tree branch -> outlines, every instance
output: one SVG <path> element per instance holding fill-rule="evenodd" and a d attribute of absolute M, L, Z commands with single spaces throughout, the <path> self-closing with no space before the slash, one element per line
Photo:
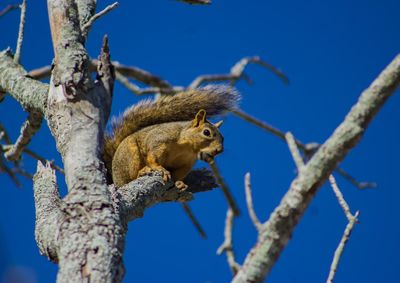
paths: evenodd
<path fill-rule="evenodd" d="M 54 262 L 58 262 L 58 256 L 57 251 L 59 248 L 58 236 L 57 236 L 60 226 L 65 219 L 61 209 L 61 201 L 54 171 L 51 168 L 48 162 L 45 167 L 39 160 L 37 168 L 37 171 L 34 177 L 34 193 L 36 217 L 35 230 L 35 238 L 41 254 L 46 256 Z"/>
<path fill-rule="evenodd" d="M 285 136 L 288 144 L 289 149 L 295 162 L 296 166 L 299 172 L 303 167 L 305 165 L 302 157 L 297 146 L 296 141 L 294 137 L 291 132 L 287 132 Z"/>
<path fill-rule="evenodd" d="M 0 17 L 4 16 L 6 14 L 11 11 L 19 8 L 19 5 L 15 4 L 14 5 L 10 4 L 8 5 L 4 8 L 4 9 L 0 11 Z"/>
<path fill-rule="evenodd" d="M 118 6 L 119 4 L 120 3 L 116 2 L 112 4 L 106 7 L 106 8 L 92 16 L 87 22 L 82 25 L 81 24 L 82 35 L 85 37 L 87 37 L 89 31 L 94 22 L 102 16 L 109 12 Z"/>
<path fill-rule="evenodd" d="M 187 202 L 182 202 L 182 207 L 184 210 L 184 211 L 189 218 L 191 222 L 196 229 L 197 231 L 204 240 L 205 238 L 206 240 L 207 236 L 205 232 L 200 223 L 194 214 L 192 210 Z"/>
<path fill-rule="evenodd" d="M 203 169 L 191 171 L 184 181 L 189 186 L 187 190 L 183 191 L 178 190 L 173 184 L 172 182 L 166 183 L 162 180 L 162 175 L 156 171 L 147 176 L 139 178 L 117 189 L 113 184 L 109 186 L 116 202 L 119 206 L 118 210 L 127 222 L 131 221 L 137 218 L 143 217 L 145 209 L 156 204 L 161 202 L 174 201 L 182 202 L 191 200 L 193 197 L 193 193 L 208 191 L 218 186 L 210 170 Z"/>
<path fill-rule="evenodd" d="M 257 231 L 260 232 L 262 228 L 262 225 L 257 216 L 254 210 L 254 206 L 253 204 L 251 188 L 250 177 L 250 173 L 246 173 L 245 178 L 245 189 L 246 201 L 250 218 L 252 221 Z"/>
<path fill-rule="evenodd" d="M 16 49 L 14 60 L 17 64 L 18 63 L 20 62 L 21 51 L 24 33 L 25 21 L 26 8 L 26 4 L 27 0 L 23 0 L 22 4 L 20 6 L 21 11 L 20 20 L 19 30 Z"/>
<path fill-rule="evenodd" d="M 48 7 L 53 45 L 55 53 L 55 63 L 53 71 L 52 82 L 57 88 L 60 84 L 63 88 L 62 94 L 68 99 L 73 99 L 80 93 L 85 93 L 92 87 L 92 83 L 88 69 L 88 56 L 84 46 L 84 38 L 81 34 L 78 7 L 75 0 L 48 0 Z"/>
<path fill-rule="evenodd" d="M 47 101 L 48 85 L 35 80 L 28 77 L 26 71 L 18 64 L 13 61 L 13 57 L 11 52 L 8 48 L 7 50 L 0 52 L 0 88 L 3 92 L 7 92 L 22 105 L 23 108 L 28 111 L 37 111 L 42 113 L 46 113 Z"/>
<path fill-rule="evenodd" d="M 225 224 L 224 235 L 225 240 L 224 241 L 217 251 L 217 254 L 220 255 L 225 252 L 227 257 L 228 264 L 232 271 L 233 275 L 237 274 L 238 270 L 240 270 L 240 265 L 236 262 L 235 258 L 235 254 L 233 249 L 232 238 L 232 234 L 234 218 L 234 214 L 232 210 L 233 209 L 229 207 L 227 211 Z"/>
<path fill-rule="evenodd" d="M 233 196 L 228 187 L 223 179 L 221 174 L 215 162 L 213 161 L 209 163 L 211 169 L 213 173 L 214 174 L 218 184 L 222 191 L 229 205 L 232 209 L 234 216 L 238 216 L 240 215 L 240 211 Z"/>
<path fill-rule="evenodd" d="M 337 269 L 340 258 L 344 250 L 344 248 L 347 242 L 348 241 L 355 224 L 357 223 L 357 219 L 359 215 L 359 211 L 357 211 L 353 217 L 349 220 L 348 224 L 347 224 L 342 237 L 336 250 L 335 251 L 333 259 L 331 264 L 330 271 L 328 276 L 327 283 L 332 283 Z"/>
<path fill-rule="evenodd" d="M 271 269 L 289 240 L 295 227 L 319 188 L 337 165 L 360 140 L 369 123 L 386 101 L 394 92 L 400 83 L 400 55 L 398 55 L 362 94 L 345 119 L 334 132 L 330 138 L 322 145 L 291 184 L 289 190 L 283 198 L 280 204 L 271 215 L 269 219 L 264 225 L 264 230 L 256 244 L 249 253 L 242 268 L 231 282 L 262 282 Z"/>
<path fill-rule="evenodd" d="M 38 131 L 41 125 L 42 119 L 42 114 L 36 111 L 32 111 L 28 113 L 28 118 L 23 125 L 21 129 L 20 135 L 14 145 L 6 151 L 5 156 L 8 160 L 15 161 L 19 159 L 21 155 L 25 148 L 29 143 L 34 134 Z"/>
<path fill-rule="evenodd" d="M 352 230 L 354 226 L 358 222 L 359 210 L 353 216 L 348 205 L 344 198 L 342 193 L 339 188 L 333 175 L 329 175 L 329 181 L 333 191 L 345 215 L 348 220 L 348 224 L 346 226 L 344 233 L 338 246 L 336 250 L 331 264 L 330 271 L 328 276 L 327 283 L 332 283 L 338 266 L 339 261 L 344 250 L 345 245 L 349 239 Z"/>
<path fill-rule="evenodd" d="M 279 77 L 286 85 L 290 82 L 284 73 L 283 73 L 275 67 L 263 60 L 258 56 L 254 56 L 252 57 L 247 57 L 243 58 L 236 63 L 231 69 L 229 74 L 211 75 L 202 75 L 196 78 L 189 86 L 189 88 L 197 88 L 202 84 L 207 82 L 224 81 L 230 81 L 231 85 L 233 85 L 239 80 L 245 76 L 244 71 L 248 64 L 257 64 L 267 69 Z"/>

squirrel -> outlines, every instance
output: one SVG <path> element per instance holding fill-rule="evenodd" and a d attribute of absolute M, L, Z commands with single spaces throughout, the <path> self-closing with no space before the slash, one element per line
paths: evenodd
<path fill-rule="evenodd" d="M 155 100 L 144 100 L 126 110 L 120 118 L 114 119 L 111 124 L 112 130 L 104 135 L 104 153 L 103 158 L 110 178 L 116 186 L 120 187 L 139 177 L 147 174 L 154 170 L 162 172 L 163 181 L 168 181 L 172 178 L 175 182 L 175 186 L 182 191 L 188 187 L 182 180 L 190 171 L 197 159 L 212 163 L 215 156 L 223 151 L 223 137 L 219 130 L 223 120 L 213 124 L 206 119 L 206 115 L 213 116 L 235 109 L 240 99 L 239 94 L 231 87 L 220 85 L 210 85 L 202 88 L 183 91 L 174 95 L 162 96 Z"/>

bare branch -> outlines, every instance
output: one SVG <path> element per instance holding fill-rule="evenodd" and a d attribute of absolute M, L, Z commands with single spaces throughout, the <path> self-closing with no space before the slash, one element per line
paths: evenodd
<path fill-rule="evenodd" d="M 81 93 L 85 93 L 92 88 L 92 81 L 88 70 L 89 62 L 88 55 L 84 46 L 85 38 L 81 35 L 80 28 L 80 22 L 78 8 L 75 0 L 48 0 L 48 9 L 51 31 L 53 46 L 55 54 L 52 82 L 56 87 L 60 86 L 62 90 L 61 94 L 68 99 L 72 99 Z"/>
<path fill-rule="evenodd" d="M 226 253 L 228 264 L 232 272 L 235 276 L 240 269 L 240 265 L 236 262 L 235 258 L 235 254 L 233 249 L 232 238 L 233 223 L 234 219 L 234 214 L 231 208 L 228 208 L 226 216 L 225 226 L 224 233 L 224 241 L 217 251 L 217 254 L 220 255 L 224 252 Z"/>
<path fill-rule="evenodd" d="M 349 206 L 345 200 L 342 193 L 337 185 L 336 181 L 333 175 L 330 175 L 329 177 L 329 181 L 337 199 L 344 212 L 344 213 L 348 220 L 350 222 L 354 217 L 351 213 Z"/>
<path fill-rule="evenodd" d="M 136 94 L 149 94 L 161 92 L 166 94 L 171 93 L 175 93 L 183 90 L 183 87 L 174 87 L 168 82 L 142 69 L 132 66 L 123 65 L 117 61 L 112 61 L 115 71 L 117 80 L 119 80 L 123 85 Z M 33 70 L 29 72 L 29 76 L 39 80 L 44 79 L 49 77 L 51 73 L 51 66 L 45 66 L 40 68 Z M 134 79 L 140 82 L 153 87 L 141 91 L 140 88 L 129 81 L 128 78 Z M 98 65 L 98 60 L 91 60 L 89 68 L 90 72 L 95 72 Z"/>
<path fill-rule="evenodd" d="M 360 182 L 357 180 L 343 169 L 341 167 L 337 167 L 335 171 L 338 173 L 353 185 L 359 189 L 377 188 L 377 184 L 373 182 Z"/>
<path fill-rule="evenodd" d="M 162 179 L 161 173 L 155 171 L 148 175 L 137 179 L 119 188 L 115 188 L 115 185 L 110 185 L 109 188 L 114 197 L 118 201 L 114 201 L 120 206 L 119 210 L 125 220 L 130 221 L 136 218 L 142 217 L 146 208 L 150 207 L 158 203 L 163 202 L 175 201 L 184 202 L 191 200 L 194 193 L 202 192 L 217 187 L 217 184 L 208 170 L 202 169 L 192 171 L 184 181 L 189 187 L 184 191 L 177 189 L 171 182 L 165 183 Z"/>
<path fill-rule="evenodd" d="M 261 282 L 269 272 L 288 242 L 295 227 L 319 188 L 349 151 L 359 142 L 368 125 L 386 101 L 394 92 L 400 83 L 400 55 L 398 55 L 362 94 L 345 119 L 338 127 L 327 141 L 319 148 L 292 183 L 289 189 L 266 223 L 257 243 L 249 253 L 243 266 L 235 277 L 232 282 Z"/>
<path fill-rule="evenodd" d="M 21 129 L 20 135 L 14 145 L 9 148 L 5 154 L 5 156 L 8 160 L 15 161 L 19 159 L 21 154 L 25 148 L 29 143 L 34 134 L 39 130 L 42 120 L 42 114 L 36 111 L 32 111 L 28 113 L 28 117 Z"/>
<path fill-rule="evenodd" d="M 5 128 L 2 124 L 1 122 L 0 125 L 0 131 L 1 135 L 0 140 L 4 140 L 6 144 L 11 144 L 11 140 Z"/>
<path fill-rule="evenodd" d="M 248 114 L 241 110 L 238 109 L 231 112 L 248 122 L 253 124 L 280 138 L 281 140 L 286 141 L 286 136 L 284 132 L 277 128 L 268 124 L 267 123 L 256 118 Z M 374 188 L 377 186 L 376 183 L 366 182 L 360 182 L 358 181 L 343 169 L 338 167 L 334 170 L 341 175 L 351 183 L 355 186 L 360 189 L 370 188 Z M 309 158 L 313 155 L 320 146 L 320 144 L 316 143 L 309 143 L 305 144 L 296 139 L 295 138 L 295 142 L 298 148 Z"/>
<path fill-rule="evenodd" d="M 213 173 L 213 172 L 206 168 L 199 168 L 201 169 L 192 170 L 185 178 L 183 182 L 189 186 L 187 190 L 191 192 L 191 193 L 195 193 L 209 191 L 213 189 L 218 187 L 218 184 Z"/>
<path fill-rule="evenodd" d="M 326 283 L 332 283 L 335 275 L 340 258 L 343 252 L 345 246 L 350 236 L 352 230 L 355 224 L 358 223 L 358 219 L 359 211 L 353 216 L 347 203 L 344 198 L 342 193 L 339 188 L 333 175 L 331 174 L 329 177 L 329 181 L 337 199 L 344 212 L 345 215 L 348 220 L 348 223 L 345 229 L 344 233 L 338 246 L 336 250 L 332 261 L 328 278 Z"/>
<path fill-rule="evenodd" d="M 182 2 L 192 5 L 209 5 L 211 4 L 211 0 L 177 0 L 175 1 Z"/>
<path fill-rule="evenodd" d="M 197 88 L 202 84 L 206 82 L 225 81 L 229 81 L 233 85 L 242 78 L 247 78 L 244 74 L 244 70 L 249 63 L 257 64 L 267 69 L 276 75 L 286 84 L 290 83 L 289 82 L 288 78 L 279 70 L 270 64 L 264 61 L 258 56 L 248 57 L 243 58 L 236 63 L 231 69 L 229 74 L 211 75 L 203 75 L 196 78 L 189 86 L 189 88 Z"/>
<path fill-rule="evenodd" d="M 22 176 L 28 179 L 32 179 L 33 177 L 33 175 L 22 168 L 18 167 L 14 167 L 12 170 L 13 172 Z"/>
<path fill-rule="evenodd" d="M 87 37 L 89 31 L 94 22 L 102 16 L 106 14 L 115 8 L 118 7 L 119 3 L 117 2 L 116 2 L 112 4 L 106 7 L 106 8 L 92 16 L 82 27 L 82 33 L 84 37 Z"/>
<path fill-rule="evenodd" d="M 0 155 L 0 172 L 3 172 L 7 174 L 14 183 L 17 186 L 15 187 L 21 188 L 21 184 L 17 177 L 16 176 L 15 172 L 9 168 L 8 167 L 6 164 L 5 160 L 2 155 L 1 157 Z M 0 148 L 1 150 L 1 146 L 0 144 Z"/>
<path fill-rule="evenodd" d="M 194 214 L 192 210 L 187 202 L 183 202 L 182 205 L 182 207 L 192 223 L 195 227 L 198 232 L 203 239 L 206 239 L 207 237 L 206 233 L 205 232 L 200 223 Z"/>
<path fill-rule="evenodd" d="M 7 50 L 0 52 L 0 88 L 3 92 L 7 92 L 22 105 L 23 108 L 28 111 L 38 111 L 42 113 L 45 113 L 47 105 L 47 101 L 48 85 L 27 77 L 27 72 L 18 64 L 13 61 L 13 57 L 11 52 L 8 48 Z"/>
<path fill-rule="evenodd" d="M 305 165 L 302 157 L 297 146 L 296 141 L 294 137 L 291 132 L 287 132 L 285 136 L 288 144 L 289 149 L 295 162 L 296 166 L 299 172 L 303 167 Z"/>
<path fill-rule="evenodd" d="M 141 95 L 152 94 L 156 94 L 160 93 L 165 94 L 174 94 L 183 90 L 183 88 L 181 87 L 171 87 L 166 88 L 154 87 L 141 88 L 135 84 L 129 81 L 130 80 L 117 69 L 118 70 L 114 73 L 116 74 L 116 79 L 125 87 L 136 95 L 140 96 Z"/>
<path fill-rule="evenodd" d="M 337 248 L 335 251 L 333 259 L 331 264 L 330 271 L 328 276 L 327 283 L 332 283 L 337 269 L 340 258 L 344 250 L 344 248 L 351 234 L 352 230 L 354 226 L 357 222 L 357 218 L 359 215 L 359 211 L 357 211 L 354 216 L 351 216 L 351 218 L 345 228 L 343 235 Z"/>
<path fill-rule="evenodd" d="M 233 110 L 232 113 L 243 119 L 248 122 L 253 124 L 276 136 L 282 140 L 286 142 L 286 137 L 284 132 L 270 125 L 265 122 L 258 119 L 248 114 L 242 110 L 236 109 L 238 110 Z M 307 151 L 307 146 L 299 141 L 295 140 L 296 143 L 299 148 L 304 151 Z"/>
<path fill-rule="evenodd" d="M 22 44 L 23 40 L 25 23 L 26 8 L 26 4 L 27 0 L 23 0 L 22 4 L 20 6 L 21 11 L 19 29 L 17 42 L 16 51 L 14 57 L 14 62 L 19 63 L 20 61 Z"/>
<path fill-rule="evenodd" d="M 239 216 L 240 215 L 240 211 L 233 196 L 230 191 L 228 187 L 224 181 L 220 172 L 215 162 L 210 162 L 209 164 L 211 169 L 214 174 L 217 181 L 225 197 L 235 216 Z"/>
<path fill-rule="evenodd" d="M 64 170 L 60 167 L 54 164 L 54 161 L 50 160 L 48 160 L 44 158 L 38 154 L 31 150 L 25 147 L 24 152 L 25 153 L 35 159 L 43 163 L 44 164 L 49 164 L 49 165 L 52 169 L 57 171 L 61 173 L 61 174 L 65 174 Z"/>
<path fill-rule="evenodd" d="M 7 5 L 4 9 L 0 11 L 0 17 L 4 16 L 6 14 L 11 11 L 19 8 L 19 5 L 17 4 L 11 5 L 13 4 L 8 4 L 10 5 Z"/>
<path fill-rule="evenodd" d="M 254 225 L 258 232 L 260 232 L 262 228 L 262 225 L 257 216 L 254 210 L 253 202 L 252 198 L 251 185 L 250 178 L 250 174 L 248 171 L 245 176 L 245 189 L 246 201 L 248 209 L 249 215 Z"/>
<path fill-rule="evenodd" d="M 49 164 L 43 165 L 38 161 L 37 171 L 34 177 L 34 191 L 36 215 L 35 232 L 35 237 L 41 254 L 46 256 L 51 260 L 58 263 L 58 256 L 57 251 L 59 244 L 57 235 L 59 228 L 63 221 L 64 217 L 61 208 L 61 201 L 54 171 L 50 168 Z"/>

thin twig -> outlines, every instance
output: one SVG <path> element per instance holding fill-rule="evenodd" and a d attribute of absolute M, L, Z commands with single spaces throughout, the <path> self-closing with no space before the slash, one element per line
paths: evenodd
<path fill-rule="evenodd" d="M 19 159 L 21 154 L 24 149 L 29 143 L 34 134 L 39 130 L 42 120 L 42 113 L 32 111 L 29 114 L 27 119 L 21 128 L 20 135 L 14 145 L 8 148 L 7 153 L 6 151 L 5 156 L 8 160 L 15 161 Z"/>
<path fill-rule="evenodd" d="M 225 182 L 224 181 L 220 172 L 215 162 L 210 162 L 209 164 L 212 171 L 226 199 L 234 214 L 234 216 L 238 216 L 240 215 L 240 211 L 234 199 L 234 198 Z"/>
<path fill-rule="evenodd" d="M 279 129 L 260 120 L 248 114 L 242 110 L 236 109 L 231 112 L 246 121 L 274 135 L 284 141 L 286 141 L 286 137 L 284 132 Z M 360 182 L 358 181 L 343 169 L 338 167 L 334 170 L 342 176 L 352 184 L 360 189 L 371 188 L 375 188 L 378 184 L 371 182 Z M 309 159 L 316 151 L 320 145 L 317 143 L 309 143 L 305 144 L 296 139 L 295 138 L 295 142 L 297 146 L 305 155 Z"/>
<path fill-rule="evenodd" d="M 117 61 L 113 61 L 111 62 L 115 69 L 117 71 L 124 76 L 138 81 L 144 84 L 162 89 L 167 89 L 173 87 L 169 82 L 163 79 L 140 68 L 133 66 L 129 66 L 122 64 Z M 29 71 L 29 76 L 38 80 L 44 79 L 50 77 L 52 68 L 52 66 L 45 66 L 40 68 Z M 89 71 L 93 72 L 97 71 L 97 67 L 99 62 L 95 59 L 91 59 L 89 66 Z"/>
<path fill-rule="evenodd" d="M 337 199 L 344 212 L 344 213 L 348 220 L 350 222 L 353 217 L 353 216 L 350 210 L 349 206 L 345 200 L 339 188 L 333 175 L 330 175 L 329 177 L 329 181 Z"/>
<path fill-rule="evenodd" d="M 346 116 L 344 120 L 334 131 L 331 135 L 306 164 L 301 173 L 291 183 L 289 189 L 271 215 L 268 221 L 263 224 L 264 228 L 256 243 L 248 254 L 242 267 L 231 282 L 235 283 L 254 282 L 263 282 L 292 236 L 294 230 L 321 186 L 337 166 L 360 141 L 370 123 L 385 103 L 400 85 L 400 53 L 392 61 L 360 96 L 357 102 Z"/>
<path fill-rule="evenodd" d="M 120 3 L 116 2 L 112 4 L 106 7 L 106 8 L 92 16 L 82 27 L 82 32 L 84 36 L 85 37 L 86 37 L 89 31 L 89 30 L 95 21 L 118 6 L 119 4 Z"/>
<path fill-rule="evenodd" d="M 233 247 L 232 240 L 232 236 L 233 224 L 234 216 L 233 212 L 231 208 L 228 208 L 226 216 L 225 226 L 224 233 L 224 241 L 221 246 L 217 249 L 217 254 L 220 255 L 224 252 L 226 253 L 228 264 L 234 276 L 240 269 L 242 267 L 236 262 Z"/>
<path fill-rule="evenodd" d="M 206 82 L 217 81 L 229 81 L 231 85 L 233 85 L 242 78 L 246 78 L 244 71 L 248 64 L 252 63 L 257 64 L 267 69 L 279 77 L 287 85 L 289 81 L 285 74 L 275 67 L 263 60 L 258 56 L 254 56 L 252 57 L 247 57 L 243 58 L 236 63 L 231 69 L 229 74 L 202 75 L 196 78 L 189 86 L 189 88 L 197 88 L 202 84 Z"/>
<path fill-rule="evenodd" d="M 277 128 L 266 123 L 248 114 L 242 110 L 238 109 L 232 111 L 232 113 L 236 115 L 246 121 L 255 125 L 276 136 L 282 140 L 286 142 L 286 138 L 285 133 Z M 303 151 L 307 151 L 307 146 L 299 141 L 295 140 L 296 143 L 299 148 Z"/>
<path fill-rule="evenodd" d="M 21 184 L 13 171 L 10 168 L 9 169 L 5 163 L 5 159 L 2 157 L 0 157 L 0 172 L 4 172 L 5 173 L 9 176 L 16 186 L 16 187 L 21 188 Z M 1 145 L 0 148 L 1 150 Z"/>
<path fill-rule="evenodd" d="M 65 174 L 63 169 L 60 167 L 54 164 L 54 161 L 50 160 L 48 160 L 39 155 L 33 151 L 25 147 L 24 152 L 25 153 L 35 159 L 40 161 L 44 164 L 48 163 L 49 165 L 50 163 L 51 168 L 61 173 L 61 174 Z"/>
<path fill-rule="evenodd" d="M 12 171 L 25 177 L 29 179 L 32 179 L 33 177 L 33 175 L 23 169 L 19 167 L 16 167 L 12 169 Z"/>
<path fill-rule="evenodd" d="M 19 8 L 19 5 L 17 4 L 11 5 L 13 4 L 8 4 L 10 5 L 7 5 L 4 9 L 0 11 L 0 17 L 4 16 L 6 14 L 11 11 Z"/>
<path fill-rule="evenodd" d="M 351 234 L 352 230 L 354 226 L 357 222 L 357 217 L 359 216 L 359 212 L 358 210 L 355 214 L 347 224 L 342 237 L 337 248 L 336 248 L 332 262 L 330 267 L 330 271 L 328 276 L 327 283 L 332 283 L 334 279 L 334 277 L 336 273 L 339 261 L 344 250 L 344 248 Z"/>
<path fill-rule="evenodd" d="M 175 1 L 182 2 L 192 5 L 209 5 L 211 4 L 211 0 L 177 0 Z"/>
<path fill-rule="evenodd" d="M 339 261 L 344 249 L 344 247 L 348 240 L 350 236 L 352 230 L 354 226 L 358 220 L 359 211 L 353 216 L 350 210 L 349 206 L 345 200 L 342 193 L 339 188 L 335 179 L 332 173 L 329 177 L 329 181 L 337 199 L 345 215 L 348 220 L 348 224 L 347 224 L 343 235 L 336 250 L 331 264 L 330 271 L 328 276 L 327 283 L 332 283 L 336 272 Z"/>
<path fill-rule="evenodd" d="M 26 8 L 26 4 L 27 0 L 23 0 L 22 4 L 20 6 L 21 10 L 20 19 L 19 29 L 17 42 L 16 51 L 14 57 L 14 62 L 19 63 L 20 61 L 22 45 L 24 33 L 25 22 Z"/>
<path fill-rule="evenodd" d="M 361 182 L 357 180 L 343 169 L 341 167 L 337 167 L 336 170 L 336 172 L 340 174 L 340 175 L 352 184 L 359 189 L 377 188 L 377 184 L 374 182 Z"/>
<path fill-rule="evenodd" d="M 183 202 L 182 205 L 182 206 L 185 212 L 188 216 L 190 220 L 195 227 L 198 232 L 203 239 L 206 239 L 207 237 L 206 233 L 205 232 L 200 223 L 194 214 L 192 210 L 187 202 Z"/>
<path fill-rule="evenodd" d="M 176 93 L 185 90 L 181 87 L 175 87 L 167 88 L 153 87 L 141 88 L 135 84 L 129 81 L 129 79 L 119 71 L 116 69 L 115 73 L 116 77 L 117 82 L 118 81 L 129 90 L 138 96 L 148 94 L 156 94 L 160 93 L 165 94 L 174 94 Z"/>
<path fill-rule="evenodd" d="M 245 189 L 246 201 L 248 209 L 249 215 L 257 231 L 259 231 L 262 229 L 262 225 L 257 216 L 255 212 L 252 198 L 251 185 L 250 178 L 250 174 L 249 172 L 245 174 Z"/>
<path fill-rule="evenodd" d="M 303 167 L 304 165 L 304 162 L 296 143 L 296 141 L 294 137 L 291 132 L 287 132 L 285 136 L 289 149 L 295 162 L 296 166 L 299 172 Z"/>
<path fill-rule="evenodd" d="M 0 125 L 0 132 L 2 132 L 2 135 L 0 140 L 4 140 L 7 145 L 10 144 L 11 144 L 11 140 L 5 128 L 2 124 L 1 122 Z"/>

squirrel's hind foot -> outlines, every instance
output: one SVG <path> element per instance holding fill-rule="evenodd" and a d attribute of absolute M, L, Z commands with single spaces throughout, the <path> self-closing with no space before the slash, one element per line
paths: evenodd
<path fill-rule="evenodd" d="M 185 191 L 188 187 L 188 185 L 187 185 L 182 181 L 176 181 L 175 184 L 176 188 L 181 191 Z"/>
<path fill-rule="evenodd" d="M 162 173 L 162 177 L 164 182 L 168 182 L 171 178 L 171 173 L 163 167 L 162 166 L 156 167 L 145 166 L 145 167 L 140 170 L 138 174 L 138 177 L 140 177 L 148 175 L 155 171 L 161 172 Z"/>

